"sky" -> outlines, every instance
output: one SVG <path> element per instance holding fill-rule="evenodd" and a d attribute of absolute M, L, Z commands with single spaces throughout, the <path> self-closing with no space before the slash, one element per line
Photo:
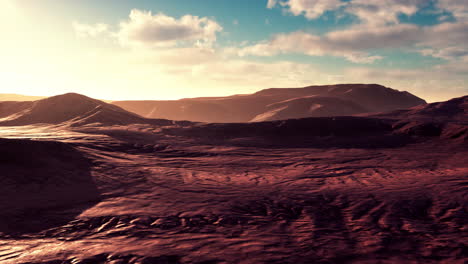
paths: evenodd
<path fill-rule="evenodd" d="M 0 93 L 11 93 L 47 96 L 75 92 L 102 99 L 113 100 L 160 100 L 207 96 L 218 96 L 247 93 L 274 87 L 297 87 L 341 83 L 376 83 L 400 90 L 406 90 L 430 102 L 468 95 L 468 0 L 178 0 L 0 0 Z"/>

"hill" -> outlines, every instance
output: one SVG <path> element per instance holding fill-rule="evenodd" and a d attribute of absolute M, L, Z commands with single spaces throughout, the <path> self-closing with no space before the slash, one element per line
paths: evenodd
<path fill-rule="evenodd" d="M 383 112 L 412 107 L 426 103 L 425 101 L 407 92 L 403 92 L 375 84 L 341 84 L 339 85 L 311 86 L 300 88 L 276 88 L 266 89 L 253 94 L 228 96 L 224 97 L 209 97 L 185 99 L 173 101 L 117 101 L 113 104 L 148 118 L 162 118 L 174 120 L 185 120 L 205 122 L 248 122 L 323 116 L 337 116 L 376 112 Z M 321 103 L 317 103 L 318 96 L 330 99 L 320 99 Z M 317 109 L 317 104 L 321 106 Z"/>
<path fill-rule="evenodd" d="M 32 102 L 0 102 L 0 118 L 0 126 L 18 126 L 36 124 L 62 124 L 71 126 L 86 125 L 84 124 L 99 123 L 105 125 L 123 125 L 143 123 L 160 124 L 172 124 L 172 121 L 166 120 L 157 120 L 144 118 L 136 114 L 124 110 L 117 106 L 113 105 L 75 93 L 67 93 L 69 94 L 60 95 L 47 98 Z"/>
<path fill-rule="evenodd" d="M 394 129 L 399 132 L 412 135 L 431 136 L 439 136 L 445 138 L 455 139 L 464 142 L 468 142 L 468 96 L 462 96 L 464 97 L 455 98 L 447 101 L 428 104 L 407 109 L 374 115 L 373 117 L 397 120 L 394 125 Z"/>
<path fill-rule="evenodd" d="M 454 98 L 450 100 L 442 102 L 431 103 L 426 105 L 422 105 L 415 107 L 392 112 L 379 114 L 374 116 L 380 117 L 389 118 L 404 118 L 414 120 L 429 120 L 433 121 L 446 122 L 444 121 L 467 123 L 468 121 L 468 96 L 464 96 L 462 97 Z"/>

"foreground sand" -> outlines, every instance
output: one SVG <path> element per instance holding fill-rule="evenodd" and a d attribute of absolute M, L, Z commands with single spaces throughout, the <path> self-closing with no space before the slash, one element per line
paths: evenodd
<path fill-rule="evenodd" d="M 35 126 L 3 128 L 0 137 L 13 139 L 0 141 L 0 150 L 11 155 L 0 163 L 4 176 L 1 188 L 0 263 L 292 263 L 464 263 L 468 257 L 468 167 L 468 149 L 464 143 L 446 139 L 422 139 L 391 146 L 330 146 L 286 147 L 282 144 L 269 146 L 253 140 L 239 144 L 239 140 L 211 143 L 186 136 L 177 136 L 150 125 L 121 127 L 88 127 L 69 129 Z M 17 175 L 22 175 L 23 182 L 19 182 Z M 18 166 L 11 165 L 14 159 Z"/>

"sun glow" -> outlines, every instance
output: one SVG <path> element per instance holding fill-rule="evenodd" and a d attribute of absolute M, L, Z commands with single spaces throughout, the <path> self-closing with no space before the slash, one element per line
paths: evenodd
<path fill-rule="evenodd" d="M 33 32 L 27 18 L 16 5 L 14 1 L 4 0 L 0 12 L 0 30 L 5 37 L 0 43 L 0 54 L 1 58 L 0 65 L 0 85 L 2 92 L 9 93 L 42 94 L 47 91 L 47 87 L 40 87 L 44 80 L 50 76 L 45 75 L 48 67 L 43 63 L 47 55 L 37 51 L 44 50 L 39 37 L 38 32 Z"/>

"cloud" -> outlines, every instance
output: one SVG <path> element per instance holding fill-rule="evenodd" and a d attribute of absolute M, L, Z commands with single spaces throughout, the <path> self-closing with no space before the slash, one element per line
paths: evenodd
<path fill-rule="evenodd" d="M 117 31 L 111 32 L 108 24 L 87 24 L 76 22 L 72 24 L 74 30 L 77 36 L 81 38 L 88 38 L 107 37 L 116 38 L 122 46 L 130 47 L 134 46 L 141 47 L 172 47 L 181 44 L 192 44 L 202 47 L 210 47 L 216 41 L 217 33 L 222 31 L 222 27 L 215 21 L 206 17 L 200 17 L 189 15 L 182 16 L 178 19 L 161 13 L 154 15 L 149 11 L 145 11 L 134 9 L 130 12 L 129 19 L 120 23 Z"/>
<path fill-rule="evenodd" d="M 323 37 L 327 44 L 337 49 L 362 50 L 389 48 L 397 48 L 403 46 L 411 45 L 421 39 L 424 34 L 418 26 L 406 24 L 397 24 L 399 25 L 379 26 L 356 26 L 343 30 L 329 32 Z"/>
<path fill-rule="evenodd" d="M 253 55 L 258 56 L 273 56 L 279 54 L 296 53 L 300 53 L 312 56 L 323 56 L 327 55 L 343 57 L 352 62 L 359 63 L 372 63 L 383 58 L 380 56 L 374 55 L 370 55 L 369 51 L 385 48 L 394 48 L 415 43 L 421 37 L 420 30 L 417 26 L 409 25 L 393 25 L 395 26 L 369 28 L 355 27 L 344 30 L 331 32 L 321 36 L 308 33 L 301 31 L 283 34 L 277 34 L 272 39 L 249 46 L 238 49 L 238 54 L 241 56 Z"/>
<path fill-rule="evenodd" d="M 338 31 L 330 32 L 326 34 L 327 44 L 339 49 L 362 50 L 360 51 L 394 48 L 410 51 L 420 50 L 422 54 L 450 60 L 461 56 L 465 56 L 468 49 L 465 44 L 468 42 L 468 22 L 448 22 L 432 26 L 420 26 L 409 24 L 399 24 L 380 26 L 367 26 L 357 25 L 347 29 Z"/>
<path fill-rule="evenodd" d="M 456 19 L 460 21 L 468 21 L 468 0 L 439 0 L 437 6 L 442 9 L 447 11 L 453 14 Z"/>
<path fill-rule="evenodd" d="M 444 23 L 431 27 L 426 27 L 426 35 L 428 36 L 426 40 L 430 45 L 435 46 L 439 48 L 455 45 L 465 45 L 466 42 L 468 42 L 468 21 L 463 21 L 465 22 Z"/>
<path fill-rule="evenodd" d="M 426 27 L 424 30 L 424 37 L 419 41 L 417 45 L 422 48 L 420 51 L 423 55 L 428 56 L 445 59 L 450 61 L 457 60 L 461 60 L 468 55 L 468 49 L 465 43 L 468 43 L 468 21 L 461 21 L 463 22 L 444 23 L 431 27 Z"/>
<path fill-rule="evenodd" d="M 447 47 L 449 48 L 437 49 L 425 49 L 421 50 L 421 54 L 422 54 L 426 56 L 431 56 L 437 58 L 441 58 L 446 60 L 463 59 L 468 58 L 468 48 L 462 47 Z"/>
<path fill-rule="evenodd" d="M 302 32 L 279 34 L 270 39 L 249 47 L 245 47 L 239 51 L 239 55 L 271 56 L 282 53 L 301 53 L 313 56 L 329 55 L 343 57 L 350 61 L 360 63 L 371 63 L 383 57 L 368 54 L 383 49 L 400 49 L 408 51 L 417 51 L 426 56 L 431 56 L 448 60 L 454 60 L 466 56 L 468 37 L 468 0 L 436 0 L 432 1 L 420 0 L 332 0 L 328 1 L 316 0 L 280 0 L 268 2 L 268 8 L 280 7 L 292 14 L 297 16 L 302 15 L 309 19 L 316 19 L 328 11 L 348 14 L 357 18 L 359 22 L 343 30 L 332 31 L 319 36 Z M 401 15 L 411 16 L 417 13 L 422 7 L 427 7 L 430 3 L 434 3 L 438 13 L 443 10 L 451 13 L 458 20 L 454 22 L 444 22 L 439 19 L 439 24 L 432 26 L 420 26 L 412 24 L 403 24 L 400 20 Z M 296 41 L 297 45 L 291 44 Z"/>
<path fill-rule="evenodd" d="M 100 23 L 92 25 L 79 23 L 74 21 L 72 25 L 76 35 L 80 38 L 92 38 L 106 34 L 109 34 L 109 25 Z"/>
<path fill-rule="evenodd" d="M 277 0 L 268 0 L 267 4 L 267 8 L 268 8 L 270 9 L 275 7 L 277 3 Z"/>
<path fill-rule="evenodd" d="M 281 6 L 283 9 L 296 16 L 302 15 L 311 20 L 316 19 L 323 15 L 328 11 L 337 11 L 344 12 L 356 16 L 361 22 L 369 24 L 378 24 L 397 23 L 399 14 L 404 14 L 409 16 L 414 14 L 418 11 L 420 6 L 426 2 L 423 0 L 353 0 L 349 1 L 335 0 L 284 0 L 282 1 L 268 1 L 267 7 L 272 8 L 276 6 Z"/>
<path fill-rule="evenodd" d="M 391 23 L 395 24 L 399 22 L 398 16 L 402 14 L 410 16 L 416 13 L 419 9 L 421 5 L 425 3 L 425 0 L 353 0 L 347 3 L 345 11 L 350 14 L 354 15 L 359 18 L 360 21 L 367 24 L 377 25 L 382 24 L 387 24 Z"/>
<path fill-rule="evenodd" d="M 356 52 L 352 53 L 351 53 L 343 55 L 348 61 L 355 63 L 367 64 L 371 64 L 378 60 L 380 60 L 384 58 L 384 57 L 377 55 L 370 55 L 366 53 Z"/>
<path fill-rule="evenodd" d="M 125 46 L 139 45 L 156 47 L 161 46 L 174 46 L 182 42 L 196 43 L 199 45 L 211 46 L 216 40 L 216 34 L 222 30 L 222 27 L 215 21 L 205 17 L 200 18 L 196 16 L 188 15 L 183 16 L 179 19 L 174 18 L 161 13 L 154 15 L 149 11 L 142 11 L 134 8 L 130 13 L 128 20 L 120 23 L 120 30 L 116 33 L 121 44 Z"/>
<path fill-rule="evenodd" d="M 411 24 L 367 25 L 355 25 L 343 30 L 332 31 L 322 35 L 317 35 L 301 31 L 274 35 L 270 40 L 265 40 L 249 46 L 239 48 L 237 52 L 239 56 L 253 55 L 258 56 L 274 56 L 278 54 L 299 53 L 311 56 L 332 56 L 343 57 L 349 61 L 356 63 L 372 63 L 384 57 L 370 54 L 386 49 L 397 49 L 409 51 L 418 51 L 424 55 L 451 60 L 467 55 L 468 49 L 465 44 L 468 40 L 468 22 L 448 23 L 423 27 Z"/>
<path fill-rule="evenodd" d="M 307 0 L 289 0 L 281 3 L 282 6 L 287 8 L 289 12 L 296 16 L 304 14 L 305 17 L 309 19 L 315 19 L 321 16 L 327 11 L 335 10 L 339 8 L 345 4 L 340 0 L 317 0 L 313 1 Z"/>

